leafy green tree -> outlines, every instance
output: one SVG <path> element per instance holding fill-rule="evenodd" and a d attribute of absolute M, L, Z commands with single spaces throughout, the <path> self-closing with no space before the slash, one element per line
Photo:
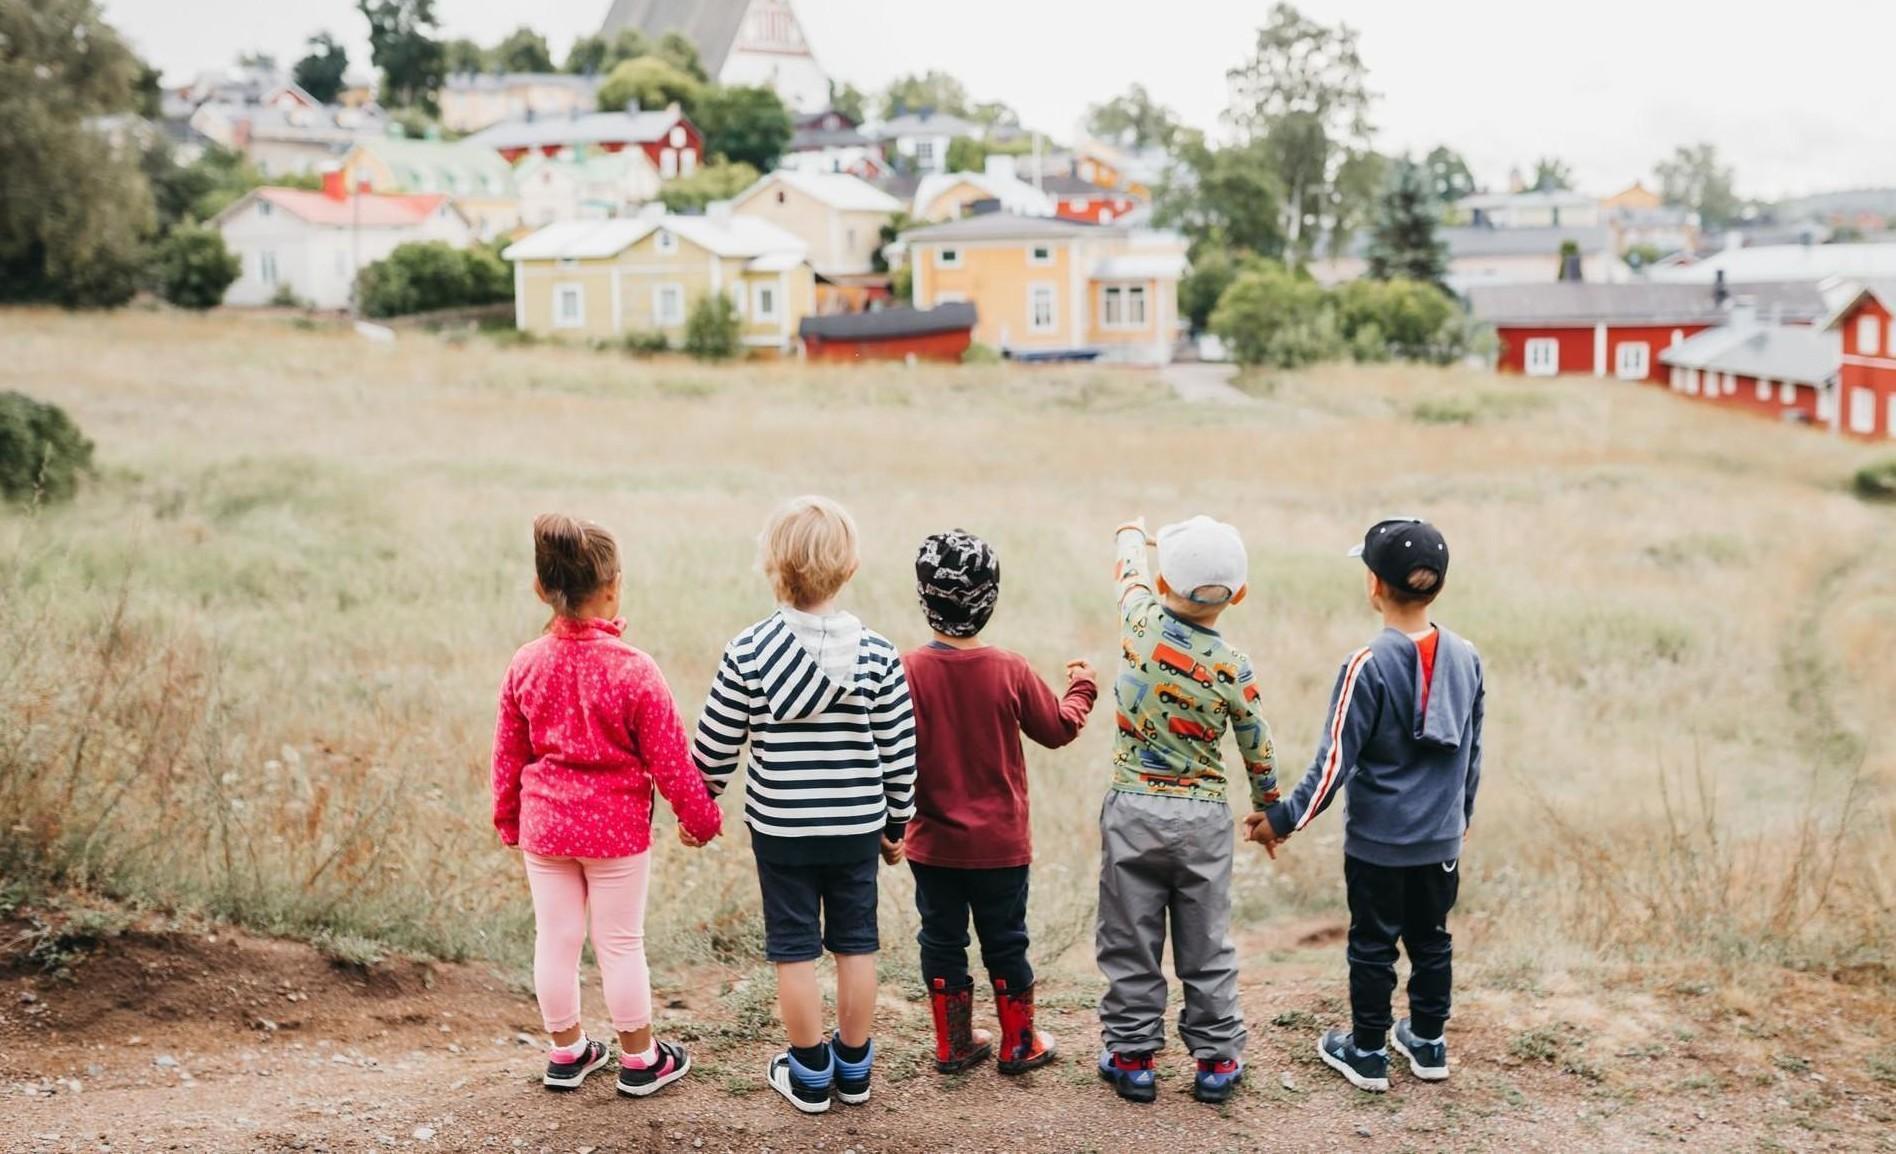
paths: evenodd
<path fill-rule="evenodd" d="M 135 150 L 118 147 L 86 126 L 87 118 L 135 110 L 142 65 L 101 15 L 94 0 L 0 0 L 0 300 L 39 300 L 75 307 L 101 307 L 122 304 L 138 290 L 146 257 L 144 242 L 156 222 L 152 196 Z"/>
<path fill-rule="evenodd" d="M 445 48 L 435 37 L 437 26 L 433 0 L 357 0 L 358 9 L 370 25 L 371 61 L 383 72 L 383 93 L 388 103 L 400 106 L 431 107 L 446 70 Z"/>
<path fill-rule="evenodd" d="M 1284 252 L 1282 192 L 1267 146 L 1261 141 L 1212 149 L 1194 135 L 1180 146 L 1180 156 L 1190 174 L 1167 179 L 1156 194 L 1155 209 L 1159 222 L 1182 229 L 1192 240 L 1195 256 L 1210 248 L 1223 248 L 1275 258 Z"/>
<path fill-rule="evenodd" d="M 1268 23 L 1258 31 L 1252 56 L 1227 74 L 1233 99 L 1225 117 L 1247 143 L 1261 144 L 1281 189 L 1288 251 L 1298 262 L 1310 256 L 1337 206 L 1336 176 L 1348 155 L 1368 150 L 1371 127 L 1368 116 L 1372 99 L 1354 28 L 1342 23 L 1332 28 L 1304 17 L 1293 5 L 1280 1 L 1272 9 Z"/>
<path fill-rule="evenodd" d="M 879 242 L 871 258 L 872 270 L 879 272 L 891 271 L 884 251 L 888 246 L 897 240 L 902 233 L 915 226 L 915 222 L 906 211 L 897 211 L 879 227 Z"/>
<path fill-rule="evenodd" d="M 1173 148 L 1181 124 L 1173 110 L 1155 101 L 1143 85 L 1134 83 L 1126 92 L 1103 103 L 1089 106 L 1085 127 L 1090 136 L 1138 148 L 1152 147 Z"/>
<path fill-rule="evenodd" d="M 684 348 L 689 355 L 701 360 L 730 360 L 742 351 L 742 323 L 729 296 L 721 292 L 713 292 L 699 298 L 694 303 L 687 318 Z"/>
<path fill-rule="evenodd" d="M 458 38 L 447 42 L 442 46 L 445 72 L 449 75 L 488 73 L 493 70 L 493 58 L 486 49 L 472 39 Z"/>
<path fill-rule="evenodd" d="M 713 162 L 690 174 L 665 182 L 660 191 L 660 199 L 669 211 L 676 213 L 700 213 L 710 202 L 729 199 L 758 180 L 758 170 L 745 163 Z"/>
<path fill-rule="evenodd" d="M 500 42 L 494 49 L 492 55 L 494 70 L 501 73 L 548 73 L 554 70 L 553 60 L 545 37 L 524 24 Z"/>
<path fill-rule="evenodd" d="M 1562 241 L 1559 247 L 1559 263 L 1556 281 L 1578 283 L 1585 280 L 1583 260 L 1579 244 L 1575 241 L 1569 239 Z"/>
<path fill-rule="evenodd" d="M 0 392 L 0 499 L 18 503 L 67 501 L 75 495 L 81 477 L 91 472 L 94 447 L 63 409 L 16 392 Z"/>
<path fill-rule="evenodd" d="M 1260 262 L 1240 274 L 1225 292 L 1210 317 L 1210 326 L 1240 364 L 1292 368 L 1340 356 L 1345 351 L 1325 292 L 1313 281 L 1274 262 Z"/>
<path fill-rule="evenodd" d="M 773 168 L 792 138 L 793 128 L 788 111 L 774 91 L 766 87 L 731 86 L 703 88 L 695 103 L 692 117 L 704 135 L 706 151 L 736 163 L 747 164 L 761 171 Z"/>
<path fill-rule="evenodd" d="M 574 40 L 561 67 L 562 72 L 573 75 L 599 75 L 604 72 L 609 46 L 605 38 L 595 35 L 581 35 Z"/>
<path fill-rule="evenodd" d="M 973 122 L 989 129 L 1000 127 L 1011 128 L 1018 128 L 1020 124 L 1019 114 L 1012 107 L 1004 102 L 991 100 L 974 103 L 968 110 L 967 117 Z"/>
<path fill-rule="evenodd" d="M 703 86 L 689 74 L 657 56 L 644 56 L 617 64 L 598 91 L 598 104 L 601 109 L 620 110 L 635 102 L 643 109 L 661 109 L 675 102 L 694 114 Z"/>
<path fill-rule="evenodd" d="M 1179 283 L 1178 293 L 1179 309 L 1190 321 L 1194 331 L 1205 331 L 1218 302 L 1239 274 L 1241 264 L 1224 248 L 1207 247 L 1192 260 L 1190 271 Z"/>
<path fill-rule="evenodd" d="M 1542 157 L 1536 161 L 1533 179 L 1531 187 L 1533 191 L 1544 192 L 1571 191 L 1573 187 L 1573 177 L 1570 165 L 1556 157 Z"/>
<path fill-rule="evenodd" d="M 182 224 L 169 232 L 156 246 L 151 273 L 155 289 L 164 300 L 182 308 L 204 311 L 220 304 L 227 289 L 242 274 L 241 258 L 227 250 L 220 232 L 197 224 Z"/>
<path fill-rule="evenodd" d="M 1668 204 L 1689 209 L 1698 213 L 1702 225 L 1709 228 L 1723 228 L 1738 220 L 1742 204 L 1734 191 L 1735 180 L 1734 169 L 1720 162 L 1716 146 L 1710 143 L 1677 147 L 1672 158 L 1654 166 L 1661 197 Z"/>
<path fill-rule="evenodd" d="M 930 109 L 940 114 L 967 117 L 971 112 L 968 92 L 959 80 L 944 72 L 931 70 L 921 75 L 905 75 L 891 82 L 883 94 L 881 113 L 885 119 L 904 113 Z"/>
<path fill-rule="evenodd" d="M 982 142 L 971 137 L 958 136 L 951 139 L 946 158 L 947 170 L 953 172 L 978 172 L 984 170 L 988 153 Z"/>
<path fill-rule="evenodd" d="M 333 103 L 342 90 L 348 65 L 346 49 L 326 30 L 309 39 L 308 46 L 311 51 L 294 65 L 292 74 L 294 81 L 314 98 L 325 104 Z"/>
<path fill-rule="evenodd" d="M 867 96 L 853 84 L 847 83 L 838 84 L 833 79 L 830 83 L 830 107 L 860 124 L 865 118 Z"/>
<path fill-rule="evenodd" d="M 190 165 L 177 164 L 170 146 L 160 138 L 145 153 L 141 162 L 155 201 L 157 230 L 163 233 L 184 222 L 208 221 L 251 189 L 266 183 L 263 176 L 241 153 L 208 144 Z"/>
<path fill-rule="evenodd" d="M 441 242 L 412 242 L 398 246 L 389 256 L 360 270 L 356 291 L 358 306 L 366 316 L 381 318 L 494 303 L 512 298 L 512 274 L 493 249 L 480 246 L 461 251 Z"/>
<path fill-rule="evenodd" d="M 1362 279 L 1341 284 L 1331 296 L 1339 330 L 1358 360 L 1380 361 L 1394 356 L 1409 360 L 1444 363 L 1460 353 L 1456 338 L 1461 326 L 1460 310 L 1452 298 L 1433 284 L 1407 279 L 1374 280 Z"/>
<path fill-rule="evenodd" d="M 1404 279 L 1441 287 L 1446 277 L 1448 261 L 1447 245 L 1437 234 L 1440 210 L 1432 195 L 1426 170 L 1405 157 L 1396 163 L 1395 170 L 1381 200 L 1379 216 L 1373 230 L 1368 253 L 1369 276 L 1380 281 Z"/>
<path fill-rule="evenodd" d="M 674 30 L 664 34 L 649 53 L 692 77 L 700 84 L 706 84 L 711 81 L 703 65 L 697 47 L 689 38 Z"/>
<path fill-rule="evenodd" d="M 1477 191 L 1475 179 L 1464 158 L 1446 145 L 1438 145 L 1428 153 L 1423 163 L 1431 192 L 1437 202 L 1444 205 L 1451 204 Z"/>

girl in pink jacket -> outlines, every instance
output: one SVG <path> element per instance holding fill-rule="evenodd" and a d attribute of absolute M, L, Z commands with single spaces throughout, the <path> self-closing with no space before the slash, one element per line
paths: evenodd
<path fill-rule="evenodd" d="M 535 519 L 536 593 L 555 613 L 544 635 L 517 651 L 501 689 L 493 759 L 494 823 L 504 843 L 522 849 L 535 912 L 536 936 L 534 972 L 537 997 L 553 1045 L 543 1083 L 553 1089 L 574 1089 L 610 1059 L 606 1044 L 588 1039 L 582 1025 L 578 965 L 590 914 L 591 938 L 622 1056 L 617 1089 L 628 1096 L 647 1096 L 684 1076 L 691 1064 L 683 1047 L 653 1039 L 650 983 L 642 933 L 648 885 L 654 784 L 672 806 L 687 845 L 703 845 L 721 832 L 721 814 L 690 759 L 685 733 L 664 677 L 651 657 L 621 640 L 626 623 L 618 617 L 621 571 L 616 542 L 603 527 L 566 516 L 548 513 Z"/>

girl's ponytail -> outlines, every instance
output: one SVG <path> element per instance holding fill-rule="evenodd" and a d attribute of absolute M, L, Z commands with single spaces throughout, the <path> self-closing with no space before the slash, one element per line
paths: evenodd
<path fill-rule="evenodd" d="M 556 513 L 545 513 L 535 518 L 533 525 L 536 573 L 541 590 L 557 615 L 570 616 L 588 599 L 619 576 L 620 569 L 617 543 L 609 532 L 595 523 Z"/>

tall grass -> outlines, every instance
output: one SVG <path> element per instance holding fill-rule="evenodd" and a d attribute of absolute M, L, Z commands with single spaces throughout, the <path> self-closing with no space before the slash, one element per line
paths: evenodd
<path fill-rule="evenodd" d="M 1588 381 L 1522 384 L 1435 370 L 1323 368 L 1281 379 L 1252 409 L 1181 409 L 1151 374 L 1106 370 L 697 368 L 576 351 L 406 337 L 393 349 L 240 319 L 0 313 L 0 385 L 60 403 L 97 442 L 103 477 L 69 509 L 0 517 L 0 869 L 141 902 L 207 909 L 267 929 L 464 956 L 518 958 L 530 924 L 520 870 L 487 826 L 486 767 L 495 688 L 508 657 L 544 620 L 530 593 L 529 518 L 552 507 L 600 518 L 622 535 L 632 639 L 657 657 L 689 719 L 725 639 L 769 609 L 751 541 L 770 505 L 799 490 L 833 492 L 858 514 L 867 553 L 849 605 L 902 646 L 925 638 L 908 575 L 916 541 L 956 524 L 994 540 L 1008 576 L 990 640 L 1022 651 L 1051 677 L 1069 655 L 1111 663 L 1116 631 L 1107 576 L 1110 526 L 1137 512 L 1158 522 L 1205 510 L 1237 522 L 1252 548 L 1254 593 L 1224 624 L 1255 661 L 1287 778 L 1308 759 L 1338 661 L 1375 629 L 1344 548 L 1382 514 L 1421 511 L 1447 528 L 1457 562 L 1438 617 L 1479 644 L 1491 679 L 1486 779 L 1469 854 L 1465 928 L 1476 949 L 1558 958 L 1688 956 L 1874 969 L 1892 962 L 1896 757 L 1886 703 L 1896 697 L 1896 511 L 1855 501 L 1843 487 L 1861 452 L 1828 439 L 1683 404 L 1660 391 Z M 1067 750 L 1030 753 L 1037 848 L 1033 922 L 1043 954 L 1088 937 L 1111 720 L 1102 716 Z M 756 884 L 741 831 L 696 854 L 679 846 L 661 819 L 651 930 L 660 957 L 758 955 Z M 1341 813 L 1330 813 L 1273 862 L 1241 851 L 1236 887 L 1244 921 L 1339 909 Z M 883 937 L 895 954 L 913 923 L 905 877 L 886 873 Z"/>

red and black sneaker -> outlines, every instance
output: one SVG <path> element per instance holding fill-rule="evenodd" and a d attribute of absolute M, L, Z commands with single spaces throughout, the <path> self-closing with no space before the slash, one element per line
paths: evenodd
<path fill-rule="evenodd" d="M 1126 1100 L 1139 1103 L 1149 1103 L 1156 1100 L 1156 1069 L 1153 1052 L 1146 1052 L 1115 1054 L 1110 1052 L 1102 1054 L 1098 1064 L 1101 1079 L 1112 1083 L 1119 1096 Z"/>
<path fill-rule="evenodd" d="M 590 1039 L 577 1056 L 568 1058 L 556 1051 L 549 1058 L 542 1084 L 550 1089 L 559 1090 L 577 1089 L 582 1085 L 588 1075 L 604 1066 L 610 1057 L 605 1043 Z"/>
<path fill-rule="evenodd" d="M 1201 1102 L 1220 1104 L 1227 1101 L 1243 1078 L 1244 1066 L 1241 1060 L 1235 1058 L 1197 1059 L 1193 1093 L 1194 1097 Z"/>
<path fill-rule="evenodd" d="M 618 1093 L 635 1097 L 649 1096 L 685 1076 L 691 1066 L 689 1055 L 682 1046 L 670 1042 L 660 1041 L 655 1044 L 657 1059 L 650 1064 L 635 1067 L 622 1062 L 617 1082 Z"/>

